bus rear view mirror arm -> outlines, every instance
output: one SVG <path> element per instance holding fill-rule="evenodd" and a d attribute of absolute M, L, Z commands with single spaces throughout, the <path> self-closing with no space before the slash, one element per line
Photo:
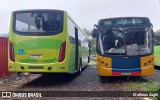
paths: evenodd
<path fill-rule="evenodd" d="M 98 33 L 98 29 L 97 31 L 98 25 L 97 26 L 95 23 L 94 28 L 92 32 L 92 36 L 93 38 L 97 37 Z"/>

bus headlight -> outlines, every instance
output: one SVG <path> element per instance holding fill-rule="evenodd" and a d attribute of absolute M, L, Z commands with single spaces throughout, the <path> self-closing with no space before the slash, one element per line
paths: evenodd
<path fill-rule="evenodd" d="M 151 61 L 151 60 L 149 60 L 148 62 L 150 65 Z"/>
<path fill-rule="evenodd" d="M 149 61 L 144 63 L 144 67 L 145 67 L 149 66 L 152 62 L 150 59 Z"/>
<path fill-rule="evenodd" d="M 105 64 L 104 63 L 104 61 L 101 61 L 101 65 Z"/>
<path fill-rule="evenodd" d="M 147 65 L 147 63 L 144 63 L 145 68 Z"/>

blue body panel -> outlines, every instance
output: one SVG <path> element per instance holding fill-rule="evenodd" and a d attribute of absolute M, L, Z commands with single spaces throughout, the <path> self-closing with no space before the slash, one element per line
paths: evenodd
<path fill-rule="evenodd" d="M 127 58 L 112 58 L 112 72 L 141 72 L 141 68 L 140 57 L 131 57 Z"/>

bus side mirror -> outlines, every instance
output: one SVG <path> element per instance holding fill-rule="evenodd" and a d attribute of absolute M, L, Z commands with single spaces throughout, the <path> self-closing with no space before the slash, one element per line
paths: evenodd
<path fill-rule="evenodd" d="M 92 36 L 93 38 L 97 37 L 98 33 L 97 27 L 98 27 L 95 23 L 94 28 L 92 32 Z"/>
<path fill-rule="evenodd" d="M 98 34 L 98 30 L 97 29 L 93 29 L 92 34 L 93 39 L 94 38 L 97 37 Z"/>

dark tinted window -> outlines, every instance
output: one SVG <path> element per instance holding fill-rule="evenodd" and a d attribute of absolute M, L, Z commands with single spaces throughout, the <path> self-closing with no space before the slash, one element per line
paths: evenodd
<path fill-rule="evenodd" d="M 18 12 L 14 14 L 14 29 L 17 34 L 24 35 L 31 35 L 35 33 L 37 34 L 35 35 L 50 35 L 57 34 L 61 32 L 62 32 L 63 28 L 63 12 L 61 11 L 25 11 L 23 12 Z"/>

